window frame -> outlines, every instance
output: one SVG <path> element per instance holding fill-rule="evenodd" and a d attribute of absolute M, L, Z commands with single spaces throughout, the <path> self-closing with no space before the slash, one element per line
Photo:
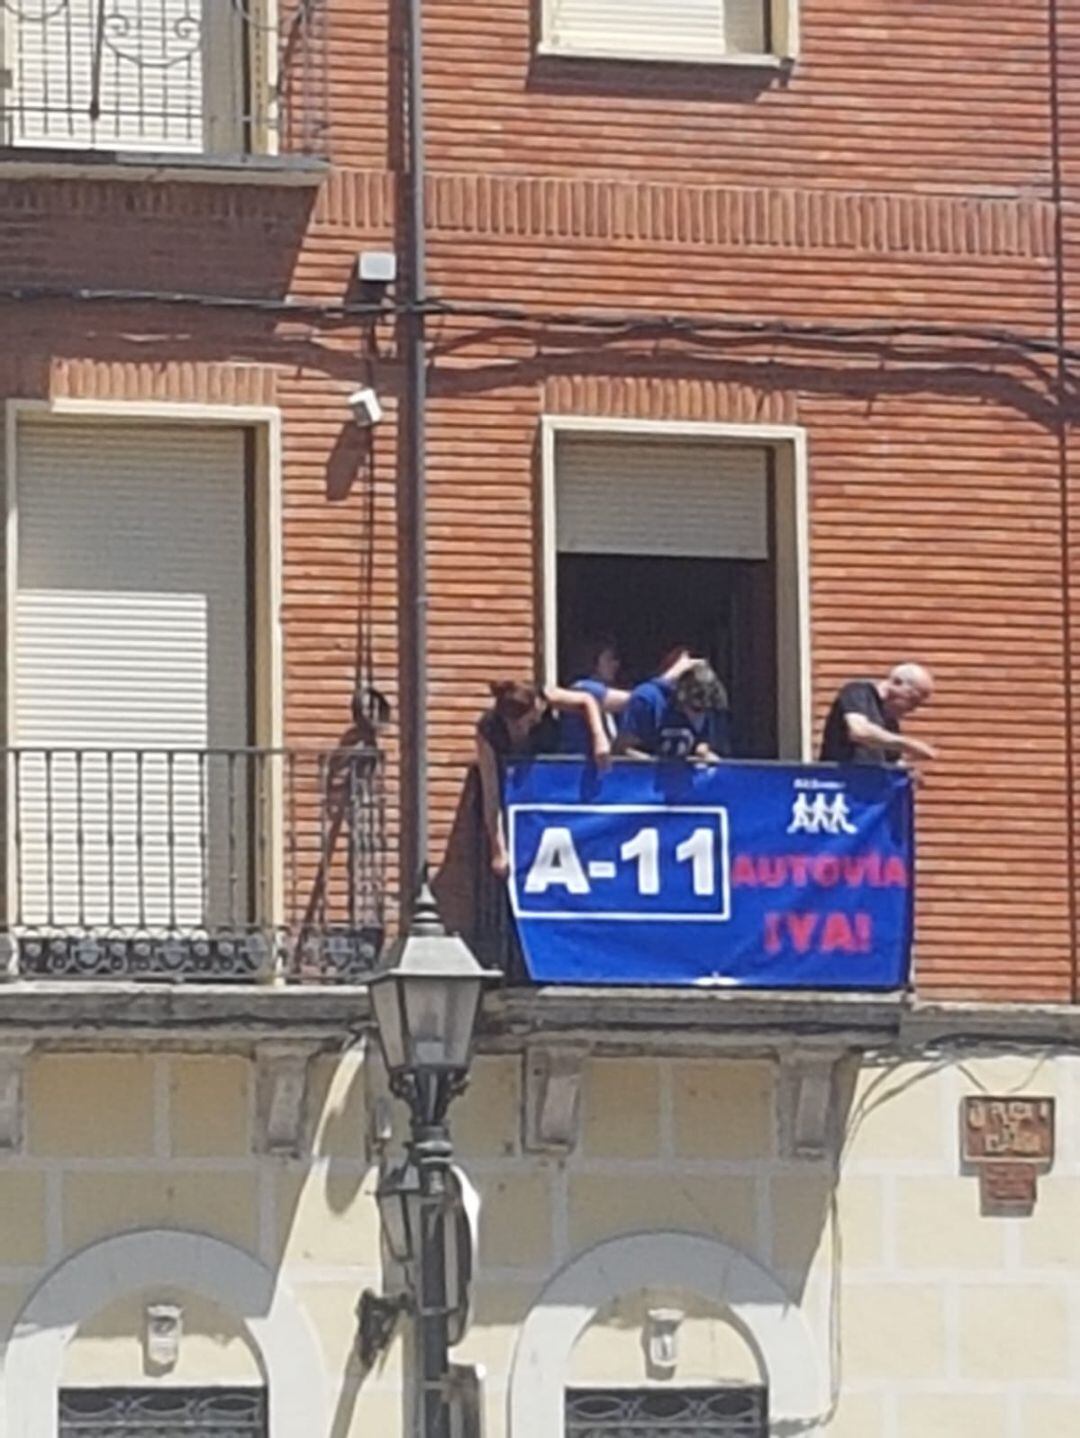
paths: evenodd
<path fill-rule="evenodd" d="M 752 68 L 778 68 L 789 65 L 798 57 L 800 28 L 799 6 L 802 0 L 767 0 L 766 31 L 772 43 L 760 53 L 729 51 L 718 46 L 714 49 L 659 53 L 643 45 L 580 45 L 561 43 L 556 39 L 556 11 L 560 0 L 540 0 L 539 30 L 536 51 L 540 57 L 552 59 L 587 60 L 634 63 L 740 66 Z"/>
<path fill-rule="evenodd" d="M 539 642 L 537 647 L 540 671 L 549 685 L 558 682 L 557 486 L 559 436 L 582 435 L 620 439 L 638 437 L 672 442 L 712 441 L 718 444 L 763 446 L 773 451 L 778 590 L 780 581 L 782 551 L 794 556 L 795 569 L 788 598 L 789 620 L 777 634 L 778 727 L 781 755 L 792 762 L 812 761 L 812 651 L 807 433 L 802 426 L 688 421 L 665 421 L 572 415 L 543 415 L 540 424 Z"/>
<path fill-rule="evenodd" d="M 283 451 L 281 411 L 274 406 L 173 401 L 133 401 L 57 397 L 51 400 L 8 399 L 0 410 L 0 494 L 3 506 L 3 551 L 0 560 L 0 603 L 4 607 L 0 627 L 6 651 L 0 666 L 0 743 L 10 744 L 15 735 L 18 676 L 16 617 L 19 577 L 19 503 L 20 435 L 27 423 L 76 421 L 88 425 L 179 425 L 195 429 L 220 426 L 248 431 L 249 547 L 249 626 L 254 639 L 254 682 L 249 693 L 250 740 L 270 750 L 281 750 L 284 740 L 284 643 L 281 616 L 284 576 L 282 516 L 283 498 Z M 279 922 L 284 898 L 283 844 L 281 834 L 284 811 L 280 782 L 274 782 L 270 794 L 271 871 L 268 875 L 271 912 L 274 922 Z M 0 866 L 0 879 L 10 913 L 14 897 L 14 873 Z M 14 810 L 10 805 L 3 836 L 7 854 L 12 853 Z"/>

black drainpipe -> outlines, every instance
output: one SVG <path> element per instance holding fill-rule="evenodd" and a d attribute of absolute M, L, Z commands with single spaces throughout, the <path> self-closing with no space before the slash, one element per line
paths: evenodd
<path fill-rule="evenodd" d="M 404 669 L 409 679 L 411 774 L 407 785 L 410 811 L 404 833 L 410 837 L 414 871 L 402 874 L 404 903 L 410 907 L 425 872 L 429 847 L 427 706 L 428 702 L 428 611 L 426 533 L 426 421 L 427 387 L 425 319 L 423 309 L 427 294 L 426 255 L 424 106 L 422 30 L 422 0 L 406 0 L 407 58 L 406 110 L 408 176 L 405 339 L 406 419 L 404 434 L 409 474 L 406 541 L 407 608 L 411 624 L 411 656 Z"/>

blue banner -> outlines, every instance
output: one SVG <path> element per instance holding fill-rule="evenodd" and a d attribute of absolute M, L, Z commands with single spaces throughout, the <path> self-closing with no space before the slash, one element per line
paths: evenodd
<path fill-rule="evenodd" d="M 913 809 L 910 777 L 889 767 L 729 763 L 709 768 L 685 763 L 617 762 L 606 774 L 579 760 L 542 760 L 509 767 L 505 784 L 505 818 L 511 859 L 510 898 L 529 974 L 539 983 L 740 986 L 770 988 L 896 989 L 908 981 L 913 917 Z"/>

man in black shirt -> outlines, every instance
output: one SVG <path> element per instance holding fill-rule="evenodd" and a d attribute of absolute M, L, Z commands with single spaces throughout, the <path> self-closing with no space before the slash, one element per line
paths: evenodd
<path fill-rule="evenodd" d="M 884 681 L 859 680 L 850 682 L 842 687 L 832 705 L 826 720 L 820 757 L 823 762 L 883 764 L 910 759 L 933 759 L 936 753 L 928 743 L 901 734 L 899 721 L 929 700 L 933 693 L 933 680 L 928 670 L 916 663 L 903 663 L 894 667 Z"/>

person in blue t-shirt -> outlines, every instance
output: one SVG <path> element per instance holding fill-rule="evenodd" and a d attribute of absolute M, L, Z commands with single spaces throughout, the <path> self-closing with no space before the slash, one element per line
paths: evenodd
<path fill-rule="evenodd" d="M 603 725 L 613 745 L 616 741 L 621 717 L 629 707 L 633 690 L 616 686 L 621 660 L 616 640 L 609 636 L 602 636 L 587 642 L 579 653 L 574 672 L 580 675 L 569 684 L 570 691 L 587 693 L 594 699 L 601 713 Z M 566 755 L 590 755 L 593 751 L 593 736 L 581 712 L 562 709 L 558 729 L 558 753 Z M 698 661 L 684 645 L 677 645 L 664 656 L 660 672 L 653 682 L 674 685 L 680 676 Z"/>
<path fill-rule="evenodd" d="M 603 725 L 610 739 L 614 743 L 617 730 L 616 717 L 623 712 L 630 700 L 630 691 L 615 686 L 620 664 L 620 658 L 616 642 L 606 635 L 589 642 L 583 647 L 574 670 L 579 676 L 571 681 L 569 689 L 591 695 L 601 712 Z M 585 719 L 579 711 L 562 709 L 559 722 L 558 752 L 565 755 L 590 755 L 593 749 L 592 736 Z"/>
<path fill-rule="evenodd" d="M 666 674 L 635 687 L 625 710 L 615 752 L 632 757 L 668 759 L 695 759 L 706 762 L 717 762 L 731 753 L 730 722 L 726 691 L 710 665 L 696 659 L 673 681 Z"/>

